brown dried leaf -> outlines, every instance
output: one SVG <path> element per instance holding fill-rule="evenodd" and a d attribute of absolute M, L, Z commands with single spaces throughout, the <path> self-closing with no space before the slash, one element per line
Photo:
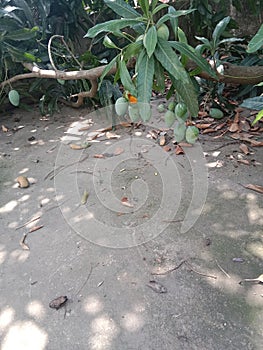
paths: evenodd
<path fill-rule="evenodd" d="M 117 134 L 113 132 L 108 131 L 107 133 L 106 131 L 106 137 L 109 139 L 113 139 L 120 138 L 120 135 Z"/>
<path fill-rule="evenodd" d="M 167 293 L 167 288 L 165 287 L 160 283 L 154 280 L 150 280 L 148 284 L 147 282 L 147 286 L 151 288 L 151 289 L 157 293 Z"/>
<path fill-rule="evenodd" d="M 246 144 L 242 143 L 241 145 L 240 143 L 239 149 L 246 155 L 248 155 L 250 152 Z"/>
<path fill-rule="evenodd" d="M 235 122 L 233 122 L 230 126 L 228 130 L 233 133 L 240 131 L 239 130 L 239 124 Z"/>
<path fill-rule="evenodd" d="M 204 130 L 201 132 L 204 134 L 212 133 L 216 132 L 216 130 L 212 128 L 208 128 Z"/>
<path fill-rule="evenodd" d="M 193 145 L 186 142 L 180 142 L 178 145 L 182 147 L 193 147 Z"/>
<path fill-rule="evenodd" d="M 102 159 L 106 157 L 102 154 L 96 154 L 92 157 L 100 159 Z"/>
<path fill-rule="evenodd" d="M 178 145 L 177 145 L 175 150 L 175 154 L 177 155 L 184 154 L 185 153 L 182 147 Z"/>
<path fill-rule="evenodd" d="M 222 122 L 224 123 L 221 123 L 217 125 L 216 124 L 215 130 L 217 131 L 222 129 L 226 124 L 226 122 Z"/>
<path fill-rule="evenodd" d="M 20 188 L 28 188 L 30 186 L 29 179 L 28 181 L 27 177 L 23 176 L 18 176 L 16 180 L 16 182 L 18 182 Z"/>
<path fill-rule="evenodd" d="M 166 142 L 166 140 L 165 135 L 161 135 L 160 137 L 159 144 L 160 146 L 164 146 Z"/>
<path fill-rule="evenodd" d="M 114 152 L 115 157 L 116 156 L 122 154 L 124 151 L 124 149 L 120 147 L 117 147 Z"/>
<path fill-rule="evenodd" d="M 205 129 L 209 128 L 212 124 L 213 123 L 203 123 L 199 124 L 194 125 L 199 129 Z"/>
<path fill-rule="evenodd" d="M 62 307 L 66 303 L 68 299 L 67 296 L 62 296 L 58 297 L 53 300 L 49 303 L 49 307 L 52 308 L 56 309 L 57 310 Z"/>
<path fill-rule="evenodd" d="M 127 197 L 123 197 L 121 200 L 122 205 L 126 206 L 131 208 L 135 206 L 134 205 L 130 203 Z"/>
<path fill-rule="evenodd" d="M 255 191 L 259 193 L 263 194 L 263 186 L 256 185 L 252 184 L 246 184 L 248 185 L 244 185 L 244 187 Z"/>
<path fill-rule="evenodd" d="M 165 145 L 163 148 L 164 151 L 167 152 L 171 151 L 171 147 L 169 145 Z"/>
<path fill-rule="evenodd" d="M 10 130 L 4 125 L 2 125 L 2 130 L 3 132 L 7 132 Z"/>
<path fill-rule="evenodd" d="M 83 148 L 83 146 L 78 144 L 70 144 L 70 148 L 74 150 L 82 150 Z"/>
<path fill-rule="evenodd" d="M 248 160 L 243 159 L 239 159 L 238 162 L 246 165 L 250 165 L 250 161 Z"/>
<path fill-rule="evenodd" d="M 236 112 L 233 123 L 234 123 L 238 124 L 240 120 L 240 114 L 238 110 L 236 110 Z"/>

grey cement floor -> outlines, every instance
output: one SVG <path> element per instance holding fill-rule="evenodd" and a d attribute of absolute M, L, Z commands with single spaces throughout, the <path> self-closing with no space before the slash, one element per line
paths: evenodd
<path fill-rule="evenodd" d="M 90 116 L 85 110 L 75 111 L 65 108 L 60 113 L 46 120 L 40 118 L 38 111 L 9 113 L 1 116 L 1 123 L 8 128 L 23 126 L 15 132 L 0 132 L 0 350 L 7 350 L 183 350 L 246 350 L 263 348 L 263 285 L 250 283 L 238 284 L 241 279 L 256 277 L 263 273 L 263 195 L 244 188 L 241 184 L 254 183 L 262 186 L 262 164 L 248 166 L 235 160 L 240 152 L 238 142 L 219 148 L 223 143 L 233 142 L 229 139 L 217 140 L 208 137 L 183 155 L 176 156 L 172 153 L 161 152 L 155 141 L 147 138 L 148 130 L 124 128 L 116 131 L 120 139 L 108 139 L 106 135 L 98 138 L 90 147 L 80 151 L 71 149 L 69 145 L 73 137 L 77 144 L 86 140 L 91 131 L 103 126 L 99 117 L 88 131 L 80 131 L 80 126 L 87 126 Z M 49 307 L 50 301 L 59 296 L 68 296 L 68 302 L 58 310 Z M 253 148 L 253 154 L 244 157 L 263 163 L 263 148 Z M 29 188 L 19 188 L 15 180 L 20 175 L 28 176 L 31 184 Z M 167 293 L 158 293 L 147 285 L 152 279 L 166 288 Z M 80 204 L 85 190 L 89 193 L 86 204 Z M 28 233 L 25 242 L 29 250 L 20 243 L 24 233 Z M 41 225 L 42 229 L 29 233 L 30 228 Z M 19 227 L 35 217 L 39 219 L 23 227 Z M 188 261 L 173 271 L 167 272 L 183 261 Z M 95 158 L 96 154 L 104 154 L 105 159 Z"/>

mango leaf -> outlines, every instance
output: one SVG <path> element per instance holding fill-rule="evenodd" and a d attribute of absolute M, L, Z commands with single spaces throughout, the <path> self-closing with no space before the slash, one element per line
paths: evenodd
<path fill-rule="evenodd" d="M 168 73 L 169 73 L 170 77 L 172 77 L 175 79 L 180 80 L 184 82 L 188 82 L 188 75 L 181 63 L 178 57 L 171 47 L 169 43 L 165 40 L 158 38 L 158 41 L 154 54 L 157 59 Z"/>
<path fill-rule="evenodd" d="M 178 24 L 178 18 L 171 18 L 170 20 L 171 26 L 175 36 L 175 38 L 177 38 Z M 175 8 L 171 6 L 169 6 L 168 11 L 169 14 L 175 14 L 177 12 Z"/>
<path fill-rule="evenodd" d="M 145 16 L 147 16 L 149 12 L 149 0 L 140 0 L 138 1 L 141 8 Z"/>
<path fill-rule="evenodd" d="M 156 28 L 157 27 L 153 26 L 152 27 L 151 26 L 145 35 L 144 34 L 143 42 L 144 46 L 146 49 L 147 53 L 149 57 L 149 59 L 152 55 L 155 49 L 157 42 L 157 33 Z"/>
<path fill-rule="evenodd" d="M 129 4 L 122 0 L 104 0 L 105 4 L 121 17 L 125 18 L 126 19 L 131 19 L 138 18 L 140 17 L 140 13 L 139 13 L 132 7 Z M 134 30 L 140 34 L 144 33 L 145 31 L 145 26 L 141 23 L 139 23 L 134 26 L 133 27 Z"/>
<path fill-rule="evenodd" d="M 29 40 L 35 37 L 37 32 L 40 29 L 37 27 L 35 27 L 31 29 L 25 28 L 19 30 L 13 31 L 10 33 L 6 34 L 4 38 L 8 40 L 18 41 L 22 41 Z"/>
<path fill-rule="evenodd" d="M 109 74 L 109 73 L 116 65 L 117 60 L 119 59 L 119 55 L 115 57 L 114 57 L 105 67 L 102 73 L 100 78 L 100 82 L 98 88 L 99 90 L 101 85 L 101 84 L 106 75 Z"/>
<path fill-rule="evenodd" d="M 226 16 L 228 17 L 223 18 L 216 26 L 212 34 L 213 44 L 214 42 L 214 47 L 216 47 L 220 37 L 222 35 L 230 21 L 230 16 Z"/>
<path fill-rule="evenodd" d="M 120 60 L 118 64 L 120 77 L 122 83 L 125 89 L 126 90 L 130 92 L 133 96 L 137 96 L 137 92 L 133 83 L 125 62 L 122 60 Z"/>
<path fill-rule="evenodd" d="M 15 106 L 19 106 L 20 98 L 20 97 L 19 93 L 15 90 L 10 90 L 8 96 L 10 103 Z"/>
<path fill-rule="evenodd" d="M 126 61 L 130 59 L 132 57 L 136 56 L 141 50 L 143 46 L 142 41 L 137 41 L 130 44 L 125 48 L 124 55 L 124 60 Z"/>
<path fill-rule="evenodd" d="M 262 24 L 258 31 L 255 35 L 251 40 L 248 45 L 247 52 L 250 53 L 256 52 L 258 50 L 262 47 L 263 43 L 263 24 Z"/>
<path fill-rule="evenodd" d="M 113 48 L 118 49 L 118 48 L 112 40 L 106 35 L 105 36 L 103 41 L 103 45 L 108 48 Z"/>
<path fill-rule="evenodd" d="M 179 94 L 183 101 L 186 105 L 192 117 L 193 117 L 197 116 L 199 109 L 197 94 L 194 86 L 189 77 L 188 82 L 183 82 L 179 80 L 177 80 L 172 77 L 171 76 L 171 80 L 173 85 L 176 90 L 177 94 Z"/>
<path fill-rule="evenodd" d="M 159 61 L 155 60 L 155 64 L 154 73 L 156 81 L 156 83 L 157 87 L 160 92 L 164 92 L 165 90 L 165 77 L 164 70 Z"/>
<path fill-rule="evenodd" d="M 248 98 L 244 100 L 240 106 L 241 107 L 254 110 L 262 110 L 263 108 L 263 97 L 261 96 L 255 96 L 257 97 Z"/>
<path fill-rule="evenodd" d="M 145 50 L 143 50 L 140 54 L 138 60 L 140 61 L 140 65 L 138 67 L 137 82 L 138 98 L 138 102 L 147 103 L 145 102 L 150 102 L 150 99 L 152 95 L 152 88 L 154 72 L 154 61 L 153 56 L 149 58 Z"/>
<path fill-rule="evenodd" d="M 175 19 L 181 16 L 186 15 L 191 13 L 196 10 L 195 9 L 192 9 L 188 10 L 179 10 L 175 12 L 177 13 L 170 13 L 166 14 L 159 19 L 156 25 L 158 27 L 163 23 L 167 21 L 168 20 Z"/>
<path fill-rule="evenodd" d="M 104 3 L 116 13 L 120 16 L 126 18 L 135 18 L 140 17 L 140 14 L 132 7 L 129 4 L 122 0 L 113 0 L 115 1 L 109 0 L 104 0 Z"/>
<path fill-rule="evenodd" d="M 104 23 L 100 23 L 89 29 L 87 33 L 84 37 L 88 37 L 93 38 L 97 35 L 103 32 L 114 32 L 119 31 L 119 30 L 129 26 L 132 26 L 141 22 L 142 18 L 138 18 L 136 19 L 121 19 L 111 20 Z"/>
<path fill-rule="evenodd" d="M 156 6 L 152 12 L 153 15 L 157 13 L 164 8 L 168 7 L 170 5 L 166 4 L 161 4 L 157 6 L 157 8 Z"/>
<path fill-rule="evenodd" d="M 187 56 L 187 57 L 195 62 L 202 70 L 206 72 L 212 77 L 216 79 L 217 79 L 217 76 L 215 72 L 207 61 L 197 52 L 196 52 L 194 48 L 187 44 L 178 42 L 169 42 L 170 46 L 171 46 L 177 50 L 182 54 Z"/>

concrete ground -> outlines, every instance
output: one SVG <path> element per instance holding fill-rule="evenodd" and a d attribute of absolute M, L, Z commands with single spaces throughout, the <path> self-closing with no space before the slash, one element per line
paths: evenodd
<path fill-rule="evenodd" d="M 165 152 L 151 136 L 154 129 L 162 124 L 162 117 L 155 118 L 153 124 L 135 129 L 125 127 L 98 135 L 93 131 L 109 126 L 104 111 L 89 115 L 86 110 L 76 111 L 65 108 L 53 117 L 41 118 L 37 110 L 26 112 L 18 110 L 1 116 L 0 151 L 0 350 L 7 350 L 183 350 L 261 350 L 263 340 L 263 288 L 261 284 L 240 281 L 247 278 L 255 278 L 263 273 L 263 214 L 262 195 L 241 185 L 252 184 L 263 185 L 262 174 L 263 153 L 260 147 L 251 148 L 252 154 L 242 156 L 239 145 L 226 135 L 222 139 L 203 138 L 192 148 L 184 147 L 185 155 L 175 155 L 174 151 Z M 67 296 L 68 301 L 57 310 L 49 307 L 50 301 L 60 296 Z M 30 188 L 20 188 L 15 180 L 19 175 L 29 178 Z M 82 150 L 72 149 L 72 144 L 84 146 Z M 250 161 L 250 166 L 238 161 L 242 158 Z"/>

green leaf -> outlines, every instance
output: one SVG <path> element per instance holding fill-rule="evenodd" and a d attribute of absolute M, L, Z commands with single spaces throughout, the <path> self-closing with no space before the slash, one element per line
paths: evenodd
<path fill-rule="evenodd" d="M 167 21 L 168 20 L 175 19 L 181 16 L 190 14 L 191 13 L 194 11 L 195 11 L 195 9 L 191 9 L 189 10 L 180 10 L 175 12 L 177 13 L 170 13 L 166 14 L 159 19 L 156 25 L 158 27 L 163 23 Z"/>
<path fill-rule="evenodd" d="M 107 64 L 104 69 L 102 73 L 100 78 L 100 82 L 98 88 L 99 90 L 100 88 L 100 87 L 102 83 L 102 82 L 106 75 L 110 73 L 110 72 L 116 65 L 117 60 L 119 59 L 119 55 L 117 56 L 116 57 L 112 59 L 112 61 Z"/>
<path fill-rule="evenodd" d="M 135 87 L 133 83 L 125 62 L 122 60 L 120 60 L 118 64 L 119 72 L 121 81 L 125 89 L 126 90 L 130 92 L 133 96 L 137 96 L 137 93 Z"/>
<path fill-rule="evenodd" d="M 257 115 L 253 122 L 252 121 L 252 126 L 257 123 L 257 122 L 263 118 L 263 110 L 261 110 Z"/>
<path fill-rule="evenodd" d="M 177 38 L 178 24 L 178 18 L 171 18 L 170 21 L 172 27 L 173 33 L 174 31 L 175 38 Z M 168 11 L 169 14 L 175 14 L 177 12 L 175 8 L 171 6 L 169 6 Z"/>
<path fill-rule="evenodd" d="M 179 27 L 178 30 L 178 38 L 180 42 L 187 44 L 188 42 L 187 38 L 183 30 Z"/>
<path fill-rule="evenodd" d="M 258 31 L 255 35 L 251 40 L 248 45 L 247 52 L 250 53 L 256 52 L 258 50 L 263 46 L 263 24 L 262 24 Z"/>
<path fill-rule="evenodd" d="M 137 82 L 138 98 L 138 102 L 145 103 L 151 102 L 150 101 L 150 99 L 152 95 L 152 90 L 154 71 L 154 61 L 153 57 L 149 58 L 145 50 L 143 50 L 140 54 L 138 60 L 140 61 L 140 65 L 138 67 Z"/>
<path fill-rule="evenodd" d="M 21 9 L 22 9 L 27 20 L 30 26 L 33 26 L 34 22 L 33 14 L 31 8 L 30 8 L 28 3 L 24 0 L 15 0 L 15 4 Z"/>
<path fill-rule="evenodd" d="M 156 28 L 157 27 L 153 26 L 149 28 L 149 29 L 145 35 L 143 39 L 143 43 L 149 57 L 151 57 L 155 49 L 157 42 L 157 33 Z"/>
<path fill-rule="evenodd" d="M 186 127 L 185 123 L 181 123 L 177 121 L 175 124 L 174 131 L 174 137 L 176 142 L 178 143 L 183 141 L 185 137 Z"/>
<path fill-rule="evenodd" d="M 138 0 L 140 6 L 145 16 L 147 17 L 149 12 L 149 0 Z"/>
<path fill-rule="evenodd" d="M 104 3 L 116 13 L 120 16 L 126 18 L 135 18 L 140 17 L 140 14 L 132 7 L 126 2 L 122 0 L 104 0 Z"/>
<path fill-rule="evenodd" d="M 225 43 L 229 43 L 244 41 L 244 39 L 240 38 L 226 38 L 228 39 L 224 39 L 218 42 L 218 45 Z"/>
<path fill-rule="evenodd" d="M 214 48 L 216 48 L 216 47 L 221 35 L 222 35 L 230 21 L 230 16 L 226 16 L 228 17 L 223 18 L 216 26 L 212 34 L 213 44 L 214 42 Z"/>
<path fill-rule="evenodd" d="M 118 48 L 110 38 L 106 35 L 105 36 L 103 41 L 103 45 L 108 48 L 113 48 L 118 49 Z"/>
<path fill-rule="evenodd" d="M 166 4 L 161 4 L 154 8 L 153 12 L 152 10 L 152 15 L 154 15 L 164 8 L 168 7 L 170 5 Z"/>
<path fill-rule="evenodd" d="M 196 63 L 202 70 L 206 72 L 212 77 L 216 79 L 217 79 L 217 76 L 215 72 L 207 61 L 197 52 L 196 52 L 194 48 L 187 44 L 173 41 L 174 42 L 169 42 L 170 45 L 177 50 L 182 54 L 183 54 Z"/>
<path fill-rule="evenodd" d="M 10 90 L 8 96 L 10 103 L 15 106 L 19 106 L 20 98 L 20 97 L 19 93 L 15 90 Z"/>
<path fill-rule="evenodd" d="M 178 80 L 175 79 L 171 77 L 172 82 L 174 87 L 181 98 L 186 105 L 192 117 L 197 116 L 199 109 L 198 101 L 196 91 L 194 86 L 190 79 L 190 76 L 187 83 L 183 83 L 182 81 Z"/>
<path fill-rule="evenodd" d="M 88 37 L 93 38 L 97 35 L 103 32 L 115 32 L 126 27 L 130 26 L 130 27 L 141 22 L 143 18 L 139 18 L 135 19 L 121 19 L 111 20 L 106 22 L 100 23 L 89 29 L 87 33 L 84 37 Z"/>
<path fill-rule="evenodd" d="M 126 61 L 135 56 L 140 52 L 143 46 L 142 41 L 137 41 L 130 44 L 125 48 L 124 53 L 124 60 Z"/>
<path fill-rule="evenodd" d="M 29 40 L 35 37 L 36 37 L 36 32 L 40 29 L 37 27 L 35 27 L 31 29 L 25 28 L 19 30 L 13 31 L 10 33 L 6 34 L 4 38 L 8 40 L 18 41 L 22 41 Z"/>
<path fill-rule="evenodd" d="M 172 77 L 175 79 L 180 80 L 184 82 L 188 82 L 188 75 L 175 52 L 173 50 L 168 42 L 159 38 L 158 37 L 158 41 L 154 54 L 157 59 L 168 73 L 169 73 L 170 77 Z"/>
<path fill-rule="evenodd" d="M 164 92 L 165 90 L 165 77 L 164 70 L 162 66 L 159 62 L 160 61 L 155 60 L 155 67 L 154 72 L 156 80 L 156 84 L 160 92 Z"/>
<path fill-rule="evenodd" d="M 263 109 L 263 97 L 261 96 L 255 96 L 257 97 L 248 98 L 244 100 L 240 106 L 241 107 L 254 110 L 259 110 Z"/>
<path fill-rule="evenodd" d="M 207 49 L 211 48 L 211 44 L 209 40 L 207 38 L 203 37 L 195 36 L 196 39 L 200 41 L 205 45 L 206 45 L 206 48 L 209 48 Z"/>

